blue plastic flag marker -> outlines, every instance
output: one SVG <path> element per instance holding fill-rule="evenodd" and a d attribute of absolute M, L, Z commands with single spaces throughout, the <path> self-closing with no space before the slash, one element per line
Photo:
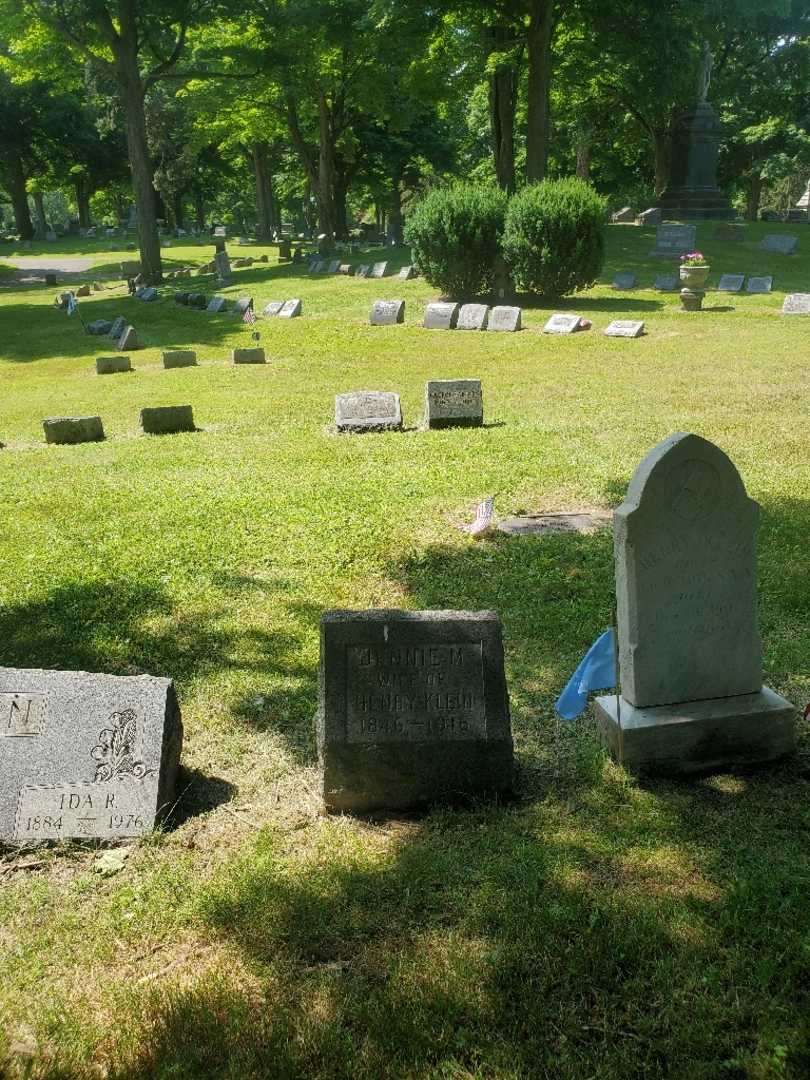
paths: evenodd
<path fill-rule="evenodd" d="M 588 650 L 556 702 L 555 709 L 559 716 L 566 720 L 572 720 L 579 716 L 587 708 L 588 692 L 596 690 L 611 689 L 617 685 L 617 668 L 614 629 L 610 628 L 602 633 Z"/>

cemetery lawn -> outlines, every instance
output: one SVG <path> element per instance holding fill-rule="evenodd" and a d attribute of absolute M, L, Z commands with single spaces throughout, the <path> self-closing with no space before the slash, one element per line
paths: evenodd
<path fill-rule="evenodd" d="M 240 270 L 224 296 L 303 300 L 303 318 L 259 322 L 268 364 L 233 368 L 225 358 L 250 336 L 236 317 L 179 309 L 168 298 L 149 305 L 125 298 L 112 272 L 125 253 L 83 240 L 0 255 L 93 256 L 97 267 L 78 277 L 112 287 L 79 303 L 85 321 L 127 313 L 147 348 L 132 354 L 134 373 L 97 378 L 92 361 L 111 350 L 53 307 L 53 287 L 0 284 L 0 664 L 170 676 L 176 679 L 186 732 L 178 802 L 167 829 L 124 850 L 123 861 L 82 843 L 0 853 L 0 1075 L 41 1078 L 250 1077 L 615 1080 L 805 1077 L 810 1073 L 810 732 L 800 719 L 797 757 L 774 767 L 686 781 L 633 780 L 598 750 L 592 710 L 572 725 L 557 725 L 552 705 L 583 652 L 610 621 L 613 595 L 611 534 L 472 541 L 455 528 L 492 492 L 498 514 L 616 506 L 640 457 L 672 431 L 696 431 L 725 449 L 762 507 L 758 566 L 766 683 L 802 707 L 810 698 L 810 510 L 808 318 L 780 316 L 784 293 L 810 290 L 810 235 L 800 226 L 748 225 L 746 243 L 715 243 L 712 224 L 698 226 L 698 245 L 719 273 L 774 274 L 771 296 L 707 294 L 704 314 L 679 314 L 677 295 L 653 292 L 652 279 L 672 268 L 649 257 L 655 230 L 611 225 L 602 283 L 563 304 L 527 303 L 522 334 L 425 331 L 419 325 L 433 290 L 423 281 L 310 278 L 302 268 L 275 264 L 276 248 L 230 248 L 231 255 L 269 253 L 271 263 Z M 495 608 L 503 619 L 519 782 L 515 801 L 373 820 L 319 816 L 314 751 L 319 619 L 324 608 Z M 334 394 L 357 388 L 401 392 L 406 432 L 340 437 L 332 432 Z M 427 378 L 481 378 L 485 428 L 419 431 Z M 52 415 L 101 415 L 106 442 L 46 448 L 41 420 Z M 158 438 L 138 434 L 142 406 L 192 403 L 199 432 Z M 582 313 L 595 328 L 565 339 L 538 333 L 552 310 Z M 406 326 L 369 327 L 367 313 L 375 297 L 406 299 Z M 757 239 L 782 230 L 801 235 L 797 256 L 759 253 Z M 612 318 L 644 318 L 648 335 L 638 340 L 606 339 L 601 332 Z M 163 371 L 161 348 L 197 348 L 200 367 Z M 167 249 L 171 266 L 207 260 L 211 246 Z M 634 271 L 643 287 L 620 294 L 609 283 L 618 270 Z"/>

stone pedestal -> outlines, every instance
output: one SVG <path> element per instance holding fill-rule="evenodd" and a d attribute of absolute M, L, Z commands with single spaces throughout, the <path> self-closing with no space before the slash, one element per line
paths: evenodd
<path fill-rule="evenodd" d="M 696 312 L 702 310 L 702 303 L 705 296 L 705 290 L 690 288 L 683 288 L 680 292 L 680 298 L 682 307 L 681 310 L 685 312 Z"/>
<path fill-rule="evenodd" d="M 716 113 L 708 102 L 702 102 L 681 117 L 673 137 L 672 170 L 669 183 L 660 200 L 659 205 L 665 218 L 686 219 L 730 219 L 735 216 L 728 200 L 718 187 L 716 177 L 718 152 L 723 130 Z"/>

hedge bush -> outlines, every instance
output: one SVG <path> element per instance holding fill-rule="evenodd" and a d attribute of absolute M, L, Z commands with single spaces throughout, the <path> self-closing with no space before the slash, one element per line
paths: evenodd
<path fill-rule="evenodd" d="M 494 262 L 499 253 L 507 202 L 507 195 L 494 185 L 462 183 L 432 190 L 415 208 L 405 226 L 405 242 L 411 246 L 414 258 L 427 282 L 446 295 L 459 300 L 487 293 L 492 289 Z"/>
<path fill-rule="evenodd" d="M 525 187 L 510 199 L 506 214 L 502 244 L 505 258 L 518 290 L 558 297 L 594 285 L 603 266 L 605 203 L 589 184 L 575 177 L 562 180 L 544 181 Z"/>

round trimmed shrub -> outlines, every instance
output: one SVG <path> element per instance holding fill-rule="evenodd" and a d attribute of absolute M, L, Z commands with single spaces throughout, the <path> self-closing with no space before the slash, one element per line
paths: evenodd
<path fill-rule="evenodd" d="M 406 223 L 404 236 L 425 279 L 444 294 L 455 299 L 471 298 L 490 291 L 492 287 L 494 263 L 499 253 L 507 202 L 507 195 L 494 185 L 468 183 L 464 182 L 433 190 L 417 205 Z"/>
<path fill-rule="evenodd" d="M 507 209 L 502 243 L 504 257 L 519 290 L 557 297 L 592 286 L 601 272 L 604 255 L 604 201 L 589 184 L 577 178 L 547 180 L 527 186 L 511 198 Z"/>

